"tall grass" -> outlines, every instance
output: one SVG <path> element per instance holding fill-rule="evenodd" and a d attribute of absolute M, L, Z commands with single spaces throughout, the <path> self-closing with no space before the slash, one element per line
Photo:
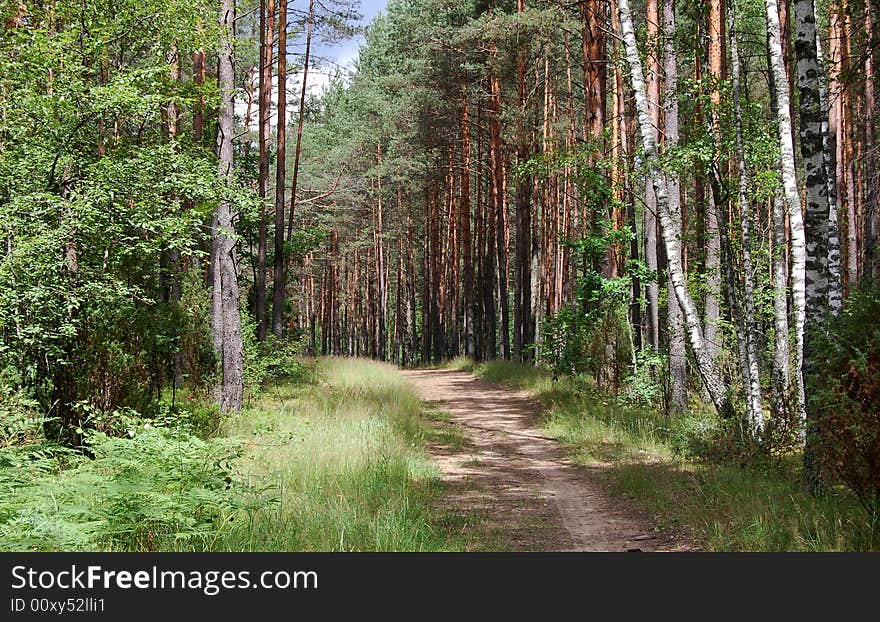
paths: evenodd
<path fill-rule="evenodd" d="M 320 359 L 314 382 L 272 386 L 254 400 L 254 405 L 227 422 L 225 432 L 230 437 L 248 439 L 244 457 L 238 464 L 239 473 L 262 497 L 253 511 L 239 513 L 223 530 L 212 547 L 216 550 L 323 551 L 426 551 L 463 549 L 466 543 L 449 533 L 448 519 L 434 510 L 433 498 L 439 493 L 439 473 L 420 443 L 427 433 L 420 399 L 392 366 L 355 359 Z M 268 506 L 263 502 L 267 496 L 273 500 Z"/>
<path fill-rule="evenodd" d="M 556 381 L 544 370 L 504 361 L 472 365 L 474 373 L 486 379 L 531 392 L 544 406 L 542 426 L 547 434 L 565 444 L 575 462 L 588 466 L 600 465 L 612 493 L 633 497 L 661 519 L 664 524 L 691 532 L 700 547 L 710 550 L 756 551 L 800 551 L 875 550 L 880 548 L 878 518 L 870 515 L 848 491 L 839 486 L 817 499 L 804 492 L 795 459 L 743 466 L 699 456 L 692 447 L 717 423 L 712 415 L 696 410 L 670 419 L 655 410 L 627 405 L 595 389 L 587 378 L 561 378 Z M 463 361 L 458 361 L 455 366 L 464 368 Z"/>

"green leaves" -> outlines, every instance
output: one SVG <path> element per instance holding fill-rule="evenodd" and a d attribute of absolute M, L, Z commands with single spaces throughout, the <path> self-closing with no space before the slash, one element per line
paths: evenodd
<path fill-rule="evenodd" d="M 148 423 L 131 430 L 131 435 L 119 439 L 99 432 L 88 437 L 88 446 L 95 456 L 92 460 L 58 449 L 0 450 L 0 550 L 87 550 L 123 548 L 131 550 L 183 549 L 203 549 L 220 527 L 219 520 L 233 513 L 240 502 L 230 463 L 240 454 L 240 446 L 229 440 L 204 441 L 180 429 L 156 427 Z"/>

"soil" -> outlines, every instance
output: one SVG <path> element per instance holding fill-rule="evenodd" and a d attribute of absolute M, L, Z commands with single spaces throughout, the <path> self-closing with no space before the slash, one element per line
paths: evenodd
<path fill-rule="evenodd" d="M 646 551 L 681 550 L 689 548 L 677 536 L 658 529 L 649 515 L 638 508 L 629 500 L 608 495 L 601 483 L 601 466 L 591 469 L 574 465 L 566 459 L 564 449 L 552 439 L 543 436 L 536 423 L 542 407 L 528 395 L 476 378 L 468 372 L 438 369 L 402 370 L 425 401 L 450 416 L 450 424 L 466 437 L 467 442 L 450 444 L 430 443 L 429 450 L 439 464 L 448 493 L 444 498 L 444 510 L 459 514 L 481 516 L 503 550 L 548 551 Z"/>

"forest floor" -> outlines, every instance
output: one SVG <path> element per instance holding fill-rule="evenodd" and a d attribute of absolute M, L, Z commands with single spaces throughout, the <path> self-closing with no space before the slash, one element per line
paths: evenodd
<path fill-rule="evenodd" d="M 658 528 L 648 515 L 623 498 L 610 496 L 600 483 L 602 466 L 582 467 L 569 462 L 562 446 L 542 434 L 536 422 L 542 406 L 525 392 L 513 390 L 475 377 L 470 372 L 444 369 L 420 369 L 401 371 L 431 407 L 448 414 L 447 423 L 455 429 L 457 442 L 445 443 L 442 438 L 428 442 L 428 450 L 439 464 L 447 493 L 440 502 L 446 512 L 482 516 L 488 527 L 509 550 L 544 551 L 644 551 L 687 550 L 689 546 L 684 540 Z"/>

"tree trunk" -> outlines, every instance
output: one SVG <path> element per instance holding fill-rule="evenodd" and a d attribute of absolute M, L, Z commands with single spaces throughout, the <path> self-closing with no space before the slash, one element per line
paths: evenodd
<path fill-rule="evenodd" d="M 282 337 L 285 300 L 285 278 L 286 264 L 284 254 L 284 226 L 286 163 L 286 115 L 287 103 L 286 99 L 287 55 L 287 1 L 281 0 L 279 4 L 278 31 L 277 109 L 276 146 L 275 220 L 274 237 L 273 302 L 272 325 L 273 334 L 278 338 Z"/>
<path fill-rule="evenodd" d="M 309 0 L 309 5 L 306 28 L 306 39 L 303 66 L 303 73 L 297 123 L 297 132 L 292 177 L 290 206 L 287 229 L 287 237 L 290 238 L 292 234 L 298 184 L 298 178 L 305 113 L 305 105 L 308 82 L 308 75 L 314 16 L 314 0 Z"/>
<path fill-rule="evenodd" d="M 666 80 L 664 98 L 665 120 L 664 125 L 666 150 L 677 147 L 679 136 L 678 102 L 677 95 L 677 59 L 675 41 L 676 29 L 674 0 L 663 0 L 664 71 Z M 671 387 L 670 400 L 670 409 L 674 412 L 681 412 L 687 407 L 685 327 L 683 321 L 681 308 L 675 296 L 671 281 L 668 279 L 668 308 L 669 370 Z M 673 173 L 667 176 L 669 195 L 669 210 L 673 217 L 673 221 L 679 228 L 674 234 L 681 238 L 681 215 L 680 182 L 677 175 Z"/>
<path fill-rule="evenodd" d="M 213 245 L 214 282 L 212 312 L 212 326 L 215 346 L 221 359 L 222 375 L 217 397 L 222 411 L 237 411 L 241 409 L 243 398 L 243 352 L 239 303 L 239 291 L 235 261 L 235 236 L 232 205 L 224 199 L 217 207 L 212 230 Z M 233 169 L 234 102 L 235 93 L 234 74 L 234 33 L 235 5 L 234 0 L 221 0 L 219 20 L 221 39 L 218 63 L 218 83 L 221 100 L 218 122 L 217 149 L 218 157 L 218 172 L 221 182 L 227 184 L 232 183 Z"/>
<path fill-rule="evenodd" d="M 467 90 L 463 87 L 462 106 L 461 133 L 462 167 L 460 177 L 461 192 L 459 225 L 462 254 L 463 284 L 463 325 L 465 353 L 472 361 L 476 359 L 474 315 L 474 273 L 470 219 L 470 126 Z"/>
<path fill-rule="evenodd" d="M 794 377 L 796 392 L 796 411 L 801 421 L 805 421 L 803 370 L 803 344 L 806 318 L 805 297 L 806 284 L 805 279 L 806 247 L 804 225 L 796 176 L 790 110 L 789 85 L 783 60 L 779 14 L 776 0 L 765 0 L 770 68 L 776 93 L 778 136 L 780 151 L 780 170 L 791 235 L 791 276 L 795 329 L 794 362 Z"/>
<path fill-rule="evenodd" d="M 709 356 L 716 361 L 721 347 L 718 331 L 718 322 L 720 315 L 719 299 L 721 283 L 720 235 L 717 213 L 720 206 L 716 204 L 718 198 L 714 192 L 709 192 L 704 219 L 705 227 L 705 255 L 706 291 L 704 305 L 705 331 L 704 335 Z M 710 0 L 707 27 L 708 51 L 708 72 L 713 82 L 710 95 L 711 107 L 710 111 L 712 128 L 716 135 L 720 135 L 719 120 L 718 116 L 721 99 L 719 87 L 723 77 L 723 0 Z"/>
<path fill-rule="evenodd" d="M 646 180 L 644 225 L 645 239 L 645 260 L 648 270 L 656 276 L 646 283 L 648 344 L 655 349 L 659 348 L 659 296 L 657 240 L 657 200 L 652 180 Z M 647 80 L 647 100 L 650 116 L 650 121 L 656 131 L 659 127 L 660 113 L 660 74 L 659 49 L 660 41 L 658 0 L 647 0 L 646 8 L 647 12 L 646 22 L 647 36 L 647 62 L 649 69 Z"/>
<path fill-rule="evenodd" d="M 870 284 L 876 284 L 880 278 L 880 258 L 878 246 L 880 242 L 880 213 L 878 213 L 878 176 L 875 151 L 875 104 L 873 19 L 874 13 L 872 0 L 865 0 L 864 10 L 865 26 L 865 36 L 868 48 L 865 52 L 864 75 L 864 111 L 863 115 L 865 164 L 864 168 L 865 198 L 863 209 L 863 236 L 862 245 L 863 279 Z"/>
<path fill-rule="evenodd" d="M 530 324 L 532 303 L 530 277 L 531 249 L 531 178 L 524 177 L 516 180 L 516 256 L 514 270 L 515 286 L 513 356 L 518 361 L 527 361 L 529 349 L 533 344 L 533 330 Z M 519 108 L 516 124 L 517 145 L 516 150 L 516 162 L 520 166 L 529 160 L 529 142 L 525 124 L 526 110 L 526 90 L 525 79 L 526 49 L 519 49 L 517 55 L 517 88 Z M 517 0 L 517 9 L 521 14 L 525 9 L 525 0 Z"/>
<path fill-rule="evenodd" d="M 257 337 L 260 342 L 266 338 L 268 327 L 268 318 L 266 314 L 266 301 L 267 269 L 266 265 L 267 243 L 267 216 L 266 203 L 269 192 L 269 148 L 271 129 L 270 123 L 271 109 L 271 88 L 273 57 L 275 0 L 261 0 L 260 15 L 260 65 L 258 105 L 259 109 L 258 117 L 259 147 L 259 166 L 258 189 L 260 200 L 260 217 L 258 235 L 258 243 L 256 295 L 256 318 L 258 330 Z"/>
<path fill-rule="evenodd" d="M 751 233 L 752 224 L 751 207 L 748 195 L 748 181 L 743 140 L 743 128 L 740 80 L 740 62 L 735 27 L 734 6 L 729 6 L 727 20 L 731 59 L 731 70 L 736 140 L 737 165 L 739 172 L 738 198 L 740 210 L 740 223 L 742 240 L 743 298 L 742 315 L 735 309 L 737 317 L 741 317 L 739 340 L 744 343 L 743 351 L 745 355 L 743 363 L 747 419 L 753 433 L 757 435 L 763 431 L 764 421 L 757 347 L 757 338 L 755 330 L 755 314 Z"/>

